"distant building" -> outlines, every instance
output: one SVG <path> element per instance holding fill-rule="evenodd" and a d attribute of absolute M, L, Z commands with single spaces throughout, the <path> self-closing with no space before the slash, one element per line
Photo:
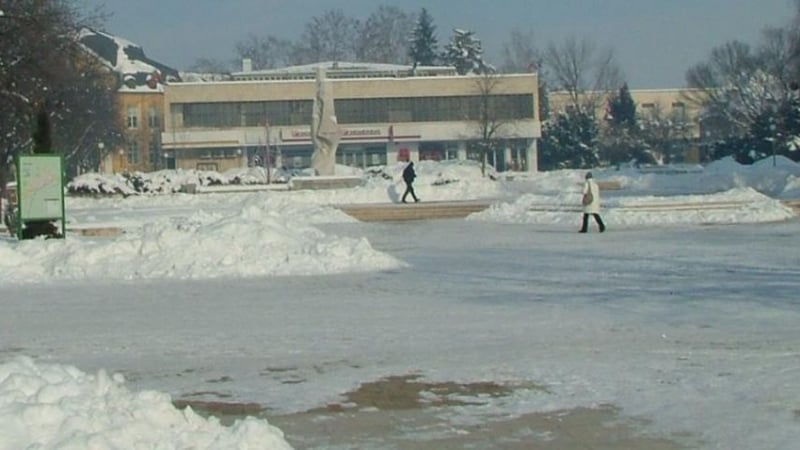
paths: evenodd
<path fill-rule="evenodd" d="M 166 83 L 181 81 L 178 71 L 148 58 L 141 47 L 126 40 L 106 33 L 83 28 L 79 36 L 79 41 L 88 49 L 115 75 L 117 86 L 118 112 L 124 136 L 123 146 L 116 148 L 109 148 L 103 143 L 99 143 L 102 152 L 106 153 L 104 161 L 105 171 L 115 172 L 130 171 L 146 171 L 165 168 L 169 165 L 161 149 L 161 134 L 163 130 L 164 102 L 164 87 Z"/>
<path fill-rule="evenodd" d="M 683 87 L 683 89 L 633 89 L 629 90 L 637 109 L 637 113 L 644 116 L 660 114 L 666 117 L 676 115 L 680 116 L 685 115 L 689 121 L 697 124 L 700 115 L 700 111 L 697 106 L 687 101 L 687 94 L 697 91 Z M 553 91 L 548 94 L 549 105 L 551 112 L 560 112 L 565 110 L 572 101 L 569 93 L 564 91 Z M 605 114 L 609 97 L 618 93 L 613 91 L 608 93 L 599 93 L 595 92 L 583 94 L 584 97 L 592 95 L 597 99 L 595 115 L 599 118 L 603 118 Z M 699 137 L 699 129 L 695 132 Z"/>
<path fill-rule="evenodd" d="M 691 96 L 697 98 L 700 94 L 698 90 L 684 88 L 680 89 L 630 89 L 630 94 L 636 106 L 637 115 L 641 118 L 660 118 L 683 121 L 688 127 L 689 138 L 695 142 L 687 148 L 686 162 L 699 162 L 701 158 L 699 152 L 703 140 L 709 132 L 708 127 L 703 125 L 701 110 L 697 104 L 688 100 Z M 580 99 L 593 98 L 595 107 L 594 113 L 601 127 L 606 114 L 609 97 L 618 92 L 588 92 L 579 97 Z M 561 91 L 555 91 L 548 94 L 548 103 L 551 114 L 565 111 L 573 101 L 569 92 Z"/>
<path fill-rule="evenodd" d="M 537 142 L 541 134 L 538 113 L 538 78 L 536 74 L 496 75 L 493 89 L 487 93 L 479 88 L 480 76 L 457 76 L 452 67 L 416 67 L 395 65 L 330 62 L 272 70 L 252 71 L 245 60 L 243 71 L 231 75 L 232 80 L 200 83 L 170 83 L 165 88 L 165 128 L 161 138 L 163 149 L 177 168 L 221 171 L 242 166 L 264 165 L 309 168 L 313 151 L 310 130 L 317 66 L 322 65 L 325 69 L 333 91 L 337 121 L 343 131 L 337 153 L 337 164 L 365 167 L 410 160 L 480 159 L 476 144 L 480 137 L 478 112 L 483 98 L 498 106 L 495 123 L 500 124 L 495 138 L 502 142 L 502 149 L 489 153 L 489 163 L 499 170 L 513 169 L 535 171 Z"/>

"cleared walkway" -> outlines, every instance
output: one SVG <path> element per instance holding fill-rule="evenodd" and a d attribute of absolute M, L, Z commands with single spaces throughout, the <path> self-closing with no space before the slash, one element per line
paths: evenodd
<path fill-rule="evenodd" d="M 463 218 L 473 213 L 482 211 L 488 208 L 492 203 L 491 201 L 435 202 L 403 203 L 368 204 L 355 204 L 337 205 L 337 208 L 349 215 L 363 222 L 394 221 L 405 221 L 447 218 Z"/>
<path fill-rule="evenodd" d="M 488 200 L 477 200 L 456 202 L 449 201 L 410 203 L 354 204 L 337 205 L 336 207 L 356 219 L 365 222 L 429 220 L 447 218 L 463 218 L 473 213 L 482 211 L 488 208 L 493 202 Z M 679 203 L 666 203 L 617 207 L 616 209 L 640 211 L 642 212 L 711 209 L 735 209 L 743 206 L 742 202 L 731 201 L 727 202 Z M 531 211 L 560 211 L 581 212 L 580 206 L 574 205 L 541 204 L 530 207 Z M 800 216 L 800 200 L 791 200 L 782 200 L 783 204 L 793 209 Z"/>

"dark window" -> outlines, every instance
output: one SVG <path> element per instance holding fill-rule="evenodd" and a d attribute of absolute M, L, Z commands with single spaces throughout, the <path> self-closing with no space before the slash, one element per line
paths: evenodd
<path fill-rule="evenodd" d="M 453 96 L 445 97 L 389 98 L 363 99 L 336 99 L 336 114 L 339 124 L 393 122 L 429 122 L 475 120 L 479 118 L 483 98 L 479 96 Z M 487 105 L 495 119 L 502 120 L 529 119 L 533 118 L 533 97 L 529 95 L 499 95 L 489 97 Z"/>
<path fill-rule="evenodd" d="M 339 124 L 357 124 L 403 122 L 429 122 L 478 120 L 481 115 L 481 105 L 486 103 L 493 120 L 517 120 L 534 118 L 532 94 L 518 94 L 514 95 L 494 95 L 486 99 L 480 96 L 421 97 L 407 98 L 335 99 L 336 116 Z M 271 126 L 287 126 L 308 125 L 312 118 L 313 100 L 286 100 L 288 101 L 246 102 L 192 103 L 183 105 L 184 127 L 227 128 L 241 126 L 263 126 L 268 121 Z"/>

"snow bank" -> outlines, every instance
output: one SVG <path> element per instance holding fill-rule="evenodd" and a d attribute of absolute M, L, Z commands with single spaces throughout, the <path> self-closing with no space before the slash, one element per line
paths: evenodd
<path fill-rule="evenodd" d="M 0 366 L 0 450 L 37 449 L 57 448 L 62 449 L 124 449 L 143 448 L 176 449 L 194 448 L 199 449 L 241 448 L 276 449 L 291 449 L 280 430 L 264 421 L 250 417 L 236 422 L 229 428 L 222 426 L 216 418 L 205 419 L 188 408 L 180 411 L 173 406 L 169 395 L 154 391 L 131 392 L 125 388 L 123 376 L 117 374 L 110 376 L 102 370 L 95 375 L 88 375 L 71 366 L 37 363 L 26 357 L 18 357 Z"/>
<path fill-rule="evenodd" d="M 374 250 L 366 239 L 331 236 L 312 226 L 308 211 L 301 206 L 293 209 L 284 201 L 279 208 L 257 196 L 251 196 L 234 214 L 225 214 L 201 209 L 185 217 L 165 217 L 129 230 L 118 238 L 71 238 L 59 240 L 0 241 L 0 283 L 33 283 L 48 280 L 71 280 L 100 279 L 111 280 L 164 278 L 197 279 L 228 277 L 250 277 L 284 275 L 314 275 L 335 273 L 377 271 L 401 267 L 405 264 L 387 254 Z"/>
<path fill-rule="evenodd" d="M 601 198 L 603 220 L 610 226 L 649 226 L 672 225 L 754 223 L 788 220 L 794 217 L 793 211 L 778 200 L 766 196 L 751 188 L 739 188 L 715 194 L 700 195 L 649 196 Z M 485 211 L 469 215 L 468 220 L 490 221 L 506 223 L 553 224 L 578 224 L 582 211 L 579 191 L 571 190 L 552 195 L 524 194 L 512 202 L 495 204 Z"/>

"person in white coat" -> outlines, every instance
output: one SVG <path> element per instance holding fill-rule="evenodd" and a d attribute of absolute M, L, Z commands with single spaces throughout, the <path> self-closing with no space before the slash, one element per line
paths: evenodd
<path fill-rule="evenodd" d="M 592 215 L 598 226 L 600 233 L 604 232 L 606 228 L 600 215 L 600 201 L 599 188 L 597 184 L 594 180 L 591 172 L 587 172 L 585 176 L 585 181 L 582 193 L 583 193 L 583 209 L 582 226 L 579 232 L 585 234 L 588 230 L 588 226 L 589 216 Z"/>

